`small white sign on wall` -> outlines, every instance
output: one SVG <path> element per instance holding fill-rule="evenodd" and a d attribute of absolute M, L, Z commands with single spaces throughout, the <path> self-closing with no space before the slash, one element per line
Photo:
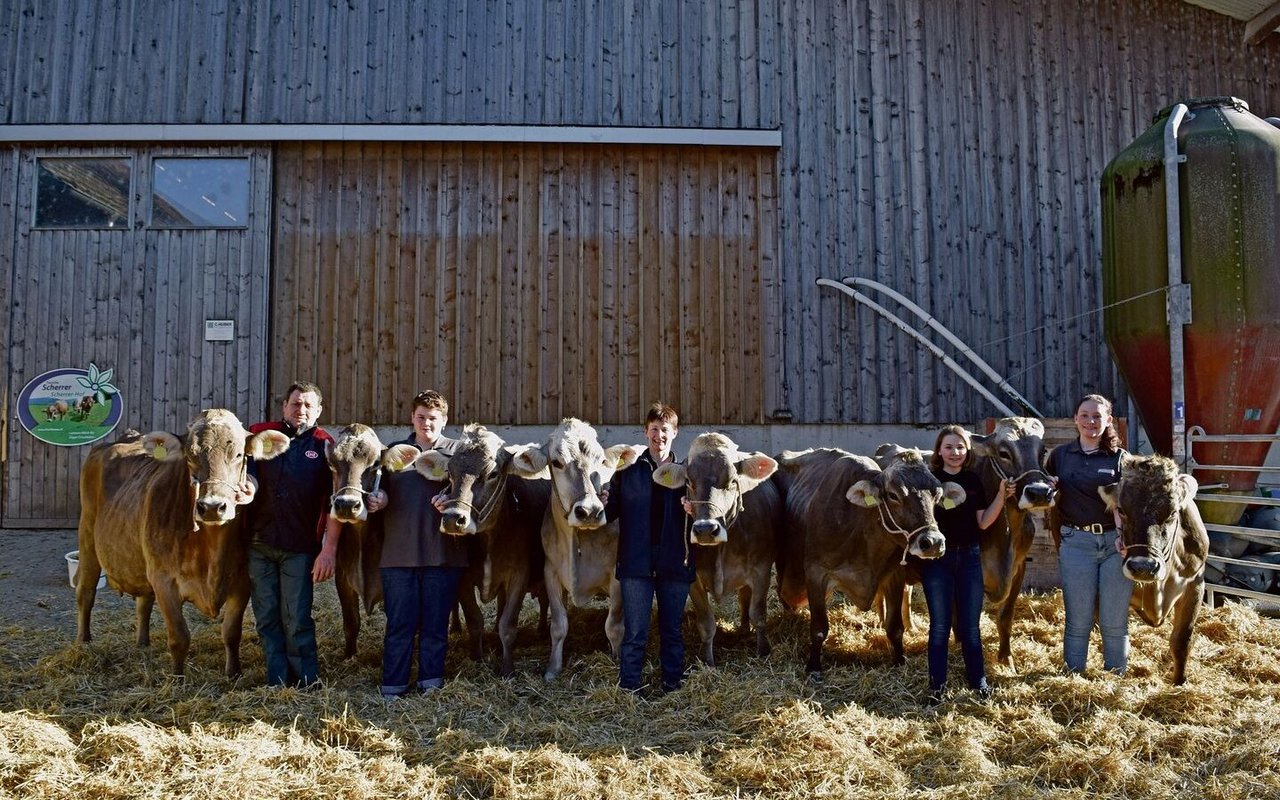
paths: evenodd
<path fill-rule="evenodd" d="M 219 320 L 207 319 L 205 322 L 205 341 L 232 341 L 234 338 L 234 320 Z"/>

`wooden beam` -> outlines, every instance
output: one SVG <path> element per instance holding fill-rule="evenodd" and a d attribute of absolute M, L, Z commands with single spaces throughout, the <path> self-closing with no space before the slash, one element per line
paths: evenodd
<path fill-rule="evenodd" d="M 1277 1 L 1248 21 L 1245 28 L 1244 45 L 1249 46 L 1256 45 L 1272 34 L 1280 24 L 1280 0 Z"/>

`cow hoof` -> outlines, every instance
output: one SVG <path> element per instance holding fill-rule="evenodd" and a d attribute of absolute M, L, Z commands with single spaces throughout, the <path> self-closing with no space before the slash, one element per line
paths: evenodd
<path fill-rule="evenodd" d="M 818 671 L 812 671 L 808 673 L 808 679 L 811 684 L 822 684 L 824 680 L 824 676 L 822 672 Z"/>
<path fill-rule="evenodd" d="M 548 671 L 544 673 L 544 681 L 549 683 L 555 681 L 558 676 L 558 672 Z"/>

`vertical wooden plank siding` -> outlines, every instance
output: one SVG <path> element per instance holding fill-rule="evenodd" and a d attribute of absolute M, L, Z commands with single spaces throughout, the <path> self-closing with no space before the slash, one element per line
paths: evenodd
<path fill-rule="evenodd" d="M 297 295 L 294 287 L 315 285 L 321 293 L 314 304 L 332 323 L 317 334 L 314 352 L 287 346 L 274 349 L 270 383 L 274 390 L 298 375 L 309 376 L 327 390 L 326 418 L 337 422 L 401 423 L 405 399 L 418 389 L 436 386 L 466 418 L 501 424 L 541 424 L 574 414 L 602 423 L 634 422 L 642 405 L 660 398 L 676 404 L 691 423 L 722 424 L 763 420 L 763 335 L 757 324 L 726 330 L 727 321 L 764 318 L 760 266 L 743 254 L 775 251 L 772 229 L 737 221 L 772 219 L 774 198 L 742 189 L 773 185 L 773 161 L 752 150 L 662 147 L 633 148 L 559 145 L 403 145 L 389 153 L 380 147 L 329 145 L 315 159 L 313 146 L 280 147 L 277 239 L 274 244 L 273 325 L 282 332 L 310 327 L 311 304 Z M 411 364 L 425 352 L 417 373 L 387 385 L 390 364 Z M 312 243 L 342 230 L 342 244 L 326 250 Z M 405 303 L 421 303 L 413 315 L 400 312 Z M 437 183 L 421 176 L 437 172 L 446 177 Z M 337 191 L 322 190 L 339 173 Z M 355 391 L 343 386 L 377 387 L 376 391 Z M 357 346 L 368 335 L 369 350 Z"/>

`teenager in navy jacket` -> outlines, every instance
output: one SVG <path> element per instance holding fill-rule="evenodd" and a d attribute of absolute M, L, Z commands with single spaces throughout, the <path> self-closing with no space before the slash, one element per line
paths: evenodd
<path fill-rule="evenodd" d="M 660 464 L 675 460 L 670 450 L 678 432 L 678 415 L 674 409 L 659 402 L 651 406 L 644 422 L 648 448 L 632 466 L 615 474 L 606 501 L 606 518 L 619 521 L 619 547 L 616 570 L 622 593 L 624 634 L 620 649 L 620 687 L 631 692 L 640 690 L 652 607 L 657 600 L 660 646 L 661 686 L 664 692 L 678 689 L 684 679 L 685 659 L 682 625 L 686 603 L 696 573 L 689 544 L 683 487 L 673 490 L 654 483 L 651 476 Z"/>

